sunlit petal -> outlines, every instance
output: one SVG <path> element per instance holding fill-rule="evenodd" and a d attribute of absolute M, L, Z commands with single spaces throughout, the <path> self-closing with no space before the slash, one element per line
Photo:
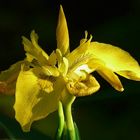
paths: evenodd
<path fill-rule="evenodd" d="M 87 64 L 92 58 L 93 60 L 93 56 L 92 49 L 90 49 L 90 42 L 92 38 L 92 37 L 91 35 L 90 39 L 85 42 L 83 42 L 78 46 L 80 47 L 78 47 L 71 52 L 71 53 L 67 55 L 67 58 L 69 62 L 69 71 L 73 71 L 75 70 L 80 66 L 84 64 Z"/>
<path fill-rule="evenodd" d="M 86 79 L 80 81 L 76 81 L 72 80 L 74 81 L 69 81 L 66 85 L 67 88 L 70 94 L 77 96 L 85 96 L 90 95 L 94 93 L 99 90 L 100 86 L 96 79 L 92 76 L 91 75 L 87 75 L 86 78 Z"/>
<path fill-rule="evenodd" d="M 140 81 L 140 70 L 134 71 L 129 71 L 125 70 L 127 71 L 117 71 L 116 73 L 126 78 L 131 80 Z"/>
<path fill-rule="evenodd" d="M 61 50 L 63 56 L 67 54 L 69 51 L 69 36 L 67 24 L 66 20 L 62 6 L 60 6 L 60 8 L 58 22 L 56 33 L 57 44 L 57 48 Z"/>
<path fill-rule="evenodd" d="M 68 61 L 64 56 L 62 60 L 62 61 L 59 66 L 59 70 L 63 76 L 67 76 L 66 75 L 68 71 Z"/>
<path fill-rule="evenodd" d="M 123 91 L 124 90 L 122 85 L 121 82 L 116 74 L 111 70 L 104 66 L 99 67 L 96 71 L 106 80 L 106 81 L 110 83 L 112 87 L 113 87 L 117 90 L 119 91 Z"/>
<path fill-rule="evenodd" d="M 100 59 L 107 65 L 105 66 L 109 68 L 113 71 L 127 78 L 134 80 L 140 80 L 140 67 L 137 61 L 127 52 L 117 47 L 107 44 L 95 42 L 93 42 L 89 45 L 91 45 L 92 51 L 96 58 Z"/>
<path fill-rule="evenodd" d="M 59 76 L 59 72 L 57 68 L 54 66 L 55 67 L 51 66 L 49 66 L 45 65 L 47 66 L 42 66 L 41 68 L 45 75 L 46 74 L 48 76 L 52 76 L 56 77 Z"/>
<path fill-rule="evenodd" d="M 53 87 L 52 86 L 51 82 L 39 79 L 31 70 L 26 71 L 22 70 L 19 75 L 16 86 L 16 99 L 14 107 L 15 111 L 15 116 L 17 120 L 21 125 L 23 130 L 25 131 L 29 131 L 32 123 L 34 121 L 45 117 L 56 110 L 58 106 L 59 94 L 60 90 L 62 90 L 61 88 L 61 84 L 62 82 L 55 81 L 54 80 L 53 85 L 59 85 L 54 87 L 56 88 L 51 92 Z"/>
<path fill-rule="evenodd" d="M 56 49 L 56 53 L 58 64 L 58 70 L 60 71 L 61 75 L 66 76 L 67 72 L 68 72 L 68 68 L 69 64 L 67 58 L 62 56 L 62 54 L 60 50 L 58 49 Z"/>
<path fill-rule="evenodd" d="M 46 65 L 49 57 L 48 57 L 47 53 L 44 52 L 42 48 L 41 50 L 41 48 L 38 44 L 38 36 L 35 32 L 34 29 L 31 33 L 31 41 L 27 39 L 27 38 L 23 36 L 22 38 L 23 40 L 22 42 L 24 46 L 24 50 L 29 54 L 35 59 L 42 65 Z"/>
<path fill-rule="evenodd" d="M 57 61 L 56 54 L 54 50 L 49 57 L 48 62 L 48 64 L 53 66 L 56 65 Z"/>

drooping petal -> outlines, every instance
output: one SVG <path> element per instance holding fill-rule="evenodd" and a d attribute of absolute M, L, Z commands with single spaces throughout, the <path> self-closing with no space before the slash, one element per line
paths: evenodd
<path fill-rule="evenodd" d="M 86 79 L 79 81 L 81 80 L 77 81 L 71 81 L 67 82 L 66 86 L 68 91 L 69 91 L 69 93 L 75 96 L 87 96 L 92 94 L 99 90 L 100 86 L 96 79 L 91 75 L 86 75 Z"/>
<path fill-rule="evenodd" d="M 60 9 L 59 14 L 58 23 L 56 31 L 57 48 L 60 49 L 61 52 L 63 56 L 66 55 L 69 51 L 69 36 L 67 24 L 64 12 L 62 7 L 60 4 Z"/>
<path fill-rule="evenodd" d="M 107 67 L 113 71 L 129 79 L 136 80 L 140 81 L 140 67 L 137 61 L 127 52 L 117 47 L 107 44 L 95 42 L 92 42 L 90 45 L 90 46 L 92 49 L 92 51 L 96 58 L 101 60 L 105 63 L 106 67 Z"/>
<path fill-rule="evenodd" d="M 21 71 L 18 78 L 16 86 L 16 96 L 14 108 L 15 110 L 15 116 L 17 120 L 20 124 L 24 132 L 25 131 L 29 131 L 32 123 L 34 121 L 45 117 L 56 110 L 58 106 L 59 94 L 62 89 L 63 84 L 64 85 L 61 80 L 57 80 L 53 82 L 53 86 L 52 88 L 52 83 L 49 81 L 44 80 L 40 79 L 30 70 L 26 71 L 22 70 Z"/>
<path fill-rule="evenodd" d="M 92 59 L 90 59 L 86 64 L 82 65 L 76 69 L 73 73 L 69 73 L 67 74 L 71 76 L 70 77 L 74 79 L 78 79 L 78 77 L 83 78 L 88 74 L 92 73 L 92 72 L 96 71 L 108 82 L 117 90 L 119 91 L 123 91 L 123 87 L 121 83 L 121 82 L 116 74 L 110 69 L 106 67 L 105 63 L 101 60 L 94 58 Z"/>
<path fill-rule="evenodd" d="M 117 90 L 122 92 L 124 90 L 122 85 L 121 82 L 116 74 L 111 70 L 104 66 L 100 66 L 100 68 L 99 66 L 97 70 L 96 70 L 106 81 L 110 83 L 112 87 L 113 87 Z"/>
<path fill-rule="evenodd" d="M 25 61 L 19 61 L 15 63 L 16 64 L 11 65 L 11 67 L 7 70 L 1 72 L 0 75 L 0 93 L 5 94 L 11 95 L 16 93 L 15 92 L 16 81 L 21 68 L 21 64 L 25 63 L 23 62 Z"/>
<path fill-rule="evenodd" d="M 29 54 L 30 57 L 29 62 L 31 59 L 31 55 L 32 57 L 32 58 L 37 60 L 41 65 L 46 65 L 49 57 L 48 56 L 46 52 L 45 53 L 43 49 L 41 49 L 41 48 L 38 44 L 38 36 L 35 32 L 34 29 L 31 33 L 31 41 L 29 41 L 26 37 L 22 37 L 23 41 L 22 42 L 24 46 L 24 50 L 28 53 L 26 54 Z"/>
<path fill-rule="evenodd" d="M 140 81 L 140 70 L 137 70 L 136 72 L 128 70 L 129 71 L 126 70 L 124 71 L 117 71 L 116 73 L 126 78 L 131 80 Z"/>

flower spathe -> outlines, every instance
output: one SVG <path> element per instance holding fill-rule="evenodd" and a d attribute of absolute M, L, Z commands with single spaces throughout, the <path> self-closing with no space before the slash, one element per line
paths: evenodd
<path fill-rule="evenodd" d="M 31 41 L 22 36 L 24 49 L 26 53 L 26 58 L 23 60 L 11 66 L 9 70 L 1 72 L 0 79 L 0 92 L 3 93 L 8 90 L 7 82 L 14 75 L 14 81 L 17 87 L 13 86 L 12 87 L 15 92 L 15 102 L 14 106 L 15 112 L 15 117 L 22 127 L 24 131 L 29 131 L 31 126 L 32 122 L 40 119 L 45 117 L 58 109 L 58 105 L 60 100 L 62 104 L 66 104 L 69 97 L 72 96 L 85 96 L 90 95 L 94 93 L 99 90 L 100 86 L 98 82 L 92 74 L 96 71 L 108 82 L 118 91 L 124 91 L 123 87 L 116 73 L 126 78 L 138 81 L 140 81 L 140 67 L 137 61 L 127 52 L 117 47 L 108 44 L 100 43 L 92 41 L 92 36 L 88 39 L 88 34 L 89 33 L 85 32 L 85 38 L 81 39 L 79 46 L 70 53 L 69 38 L 68 29 L 66 19 L 63 10 L 62 6 L 60 6 L 60 9 L 56 34 L 57 46 L 56 50 L 51 53 L 50 56 L 44 51 L 41 48 L 38 44 L 38 36 L 33 30 L 31 33 Z M 9 85 L 13 83 L 10 81 Z"/>

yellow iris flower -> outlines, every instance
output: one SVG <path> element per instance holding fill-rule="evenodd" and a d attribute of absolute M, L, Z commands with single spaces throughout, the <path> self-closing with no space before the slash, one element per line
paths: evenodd
<path fill-rule="evenodd" d="M 31 41 L 24 37 L 23 36 L 23 41 L 24 49 L 26 52 L 26 58 L 23 60 L 11 66 L 10 69 L 0 73 L 0 92 L 4 92 L 8 94 L 15 92 L 15 102 L 14 106 L 15 112 L 15 117 L 22 127 L 23 131 L 29 131 L 31 126 L 32 122 L 38 120 L 47 116 L 58 109 L 59 102 L 60 100 L 65 105 L 69 100 L 72 96 L 74 100 L 76 96 L 85 96 L 90 95 L 94 93 L 99 90 L 100 86 L 96 79 L 90 74 L 97 71 L 106 81 L 110 83 L 112 87 L 119 91 L 123 91 L 123 87 L 116 73 L 126 78 L 138 81 L 140 81 L 140 67 L 137 61 L 127 52 L 117 47 L 108 44 L 100 43 L 92 41 L 92 36 L 88 39 L 88 34 L 89 33 L 85 32 L 85 38 L 81 39 L 79 46 L 74 50 L 70 53 L 69 42 L 69 36 L 67 24 L 63 9 L 60 5 L 60 9 L 56 33 L 57 45 L 57 49 L 52 52 L 50 56 L 45 52 L 41 48 L 38 44 L 38 36 L 33 30 L 31 33 Z"/>

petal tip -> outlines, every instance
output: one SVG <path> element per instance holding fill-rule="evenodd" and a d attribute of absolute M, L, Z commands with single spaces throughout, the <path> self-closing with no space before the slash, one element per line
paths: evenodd
<path fill-rule="evenodd" d="M 122 89 L 121 87 L 119 91 L 121 92 L 125 91 L 124 90 L 123 86 Z"/>
<path fill-rule="evenodd" d="M 123 86 L 121 85 L 114 86 L 112 85 L 116 90 L 120 92 L 123 92 L 124 90 Z"/>
<path fill-rule="evenodd" d="M 62 54 L 65 55 L 69 52 L 69 36 L 67 24 L 66 18 L 64 13 L 62 5 L 60 5 L 59 15 L 58 18 L 58 22 L 56 32 L 57 47 L 57 48 L 61 50 Z"/>

